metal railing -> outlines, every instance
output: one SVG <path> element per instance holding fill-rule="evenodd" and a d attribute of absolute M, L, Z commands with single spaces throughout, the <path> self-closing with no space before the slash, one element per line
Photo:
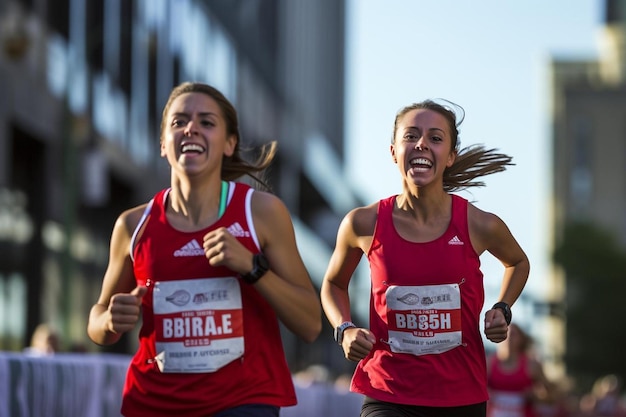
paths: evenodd
<path fill-rule="evenodd" d="M 46 356 L 38 356 L 14 352 L 0 352 L 0 417 L 120 417 L 120 411 L 122 390 L 130 357 L 125 355 L 74 353 L 62 353 Z M 304 383 L 295 379 L 298 405 L 281 409 L 281 417 L 341 417 L 358 416 L 362 400 L 361 396 L 336 387 L 332 383 L 320 382 Z"/>

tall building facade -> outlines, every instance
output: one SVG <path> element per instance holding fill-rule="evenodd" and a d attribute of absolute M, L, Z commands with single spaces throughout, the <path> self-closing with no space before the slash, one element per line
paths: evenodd
<path fill-rule="evenodd" d="M 574 61 L 554 59 L 552 65 L 553 101 L 553 200 L 554 248 L 562 241 L 564 228 L 569 221 L 582 221 L 594 223 L 603 229 L 613 232 L 617 241 L 626 249 L 626 123 L 626 16 L 626 3 L 622 0 L 607 0 L 604 9 L 605 24 L 601 31 L 599 59 Z M 567 295 L 566 285 L 568 281 L 563 270 L 557 269 L 553 274 L 548 300 L 557 313 L 550 317 L 551 326 L 548 350 L 554 353 L 553 363 L 559 370 L 564 371 L 563 359 L 566 349 L 576 349 L 576 346 L 566 346 L 568 324 L 564 314 L 563 303 L 578 302 Z"/>
<path fill-rule="evenodd" d="M 29 0 L 1 0 L 0 9 L 0 233 L 0 349 L 20 350 L 37 324 L 45 321 L 60 329 L 66 343 L 85 344 L 94 351 L 85 334 L 88 311 L 97 298 L 108 256 L 108 245 L 113 223 L 122 210 L 150 199 L 155 191 L 169 184 L 168 165 L 159 155 L 159 127 L 162 108 L 172 87 L 183 81 L 200 81 L 214 85 L 228 97 L 239 111 L 243 146 L 252 146 L 276 139 L 279 143 L 278 158 L 268 174 L 275 193 L 285 201 L 294 218 L 298 245 L 314 282 L 319 288 L 341 216 L 357 204 L 355 193 L 346 184 L 342 168 L 344 120 L 344 4 L 331 0 Z M 285 347 L 293 368 L 324 361 L 332 343 L 328 328 L 318 342 L 308 346 L 285 333 Z M 129 335 L 111 350 L 128 353 L 134 349 L 134 335 Z"/>

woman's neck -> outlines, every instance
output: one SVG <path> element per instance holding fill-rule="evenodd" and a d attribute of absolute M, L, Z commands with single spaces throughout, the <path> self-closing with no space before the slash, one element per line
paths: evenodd
<path fill-rule="evenodd" d="M 219 216 L 219 211 L 221 196 L 221 180 L 208 183 L 203 185 L 172 181 L 171 188 L 168 199 L 167 217 L 170 222 L 177 225 L 185 229 L 203 228 L 215 222 Z"/>
<path fill-rule="evenodd" d="M 409 212 L 413 212 L 414 217 L 429 218 L 446 213 L 450 210 L 450 202 L 451 196 L 442 189 L 434 191 L 429 191 L 425 189 L 410 190 L 406 188 L 397 198 L 397 206 L 401 209 Z"/>

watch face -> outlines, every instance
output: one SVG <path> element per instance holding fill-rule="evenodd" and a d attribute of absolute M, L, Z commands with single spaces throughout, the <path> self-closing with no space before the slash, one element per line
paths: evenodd
<path fill-rule="evenodd" d="M 265 255 L 261 253 L 260 253 L 255 256 L 255 259 L 258 267 L 265 271 L 269 270 L 269 263 Z"/>

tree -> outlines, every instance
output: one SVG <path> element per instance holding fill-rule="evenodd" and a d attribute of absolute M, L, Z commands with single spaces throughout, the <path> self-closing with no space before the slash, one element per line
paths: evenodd
<path fill-rule="evenodd" d="M 583 389 L 588 389 L 596 378 L 606 374 L 614 373 L 624 378 L 626 374 L 626 356 L 623 349 L 626 345 L 624 296 L 626 292 L 626 254 L 615 238 L 613 234 L 591 223 L 581 222 L 570 222 L 565 228 L 562 242 L 557 247 L 554 254 L 554 261 L 564 269 L 566 276 L 566 298 L 565 303 L 566 325 L 566 350 L 565 361 L 569 374 L 577 380 Z"/>

